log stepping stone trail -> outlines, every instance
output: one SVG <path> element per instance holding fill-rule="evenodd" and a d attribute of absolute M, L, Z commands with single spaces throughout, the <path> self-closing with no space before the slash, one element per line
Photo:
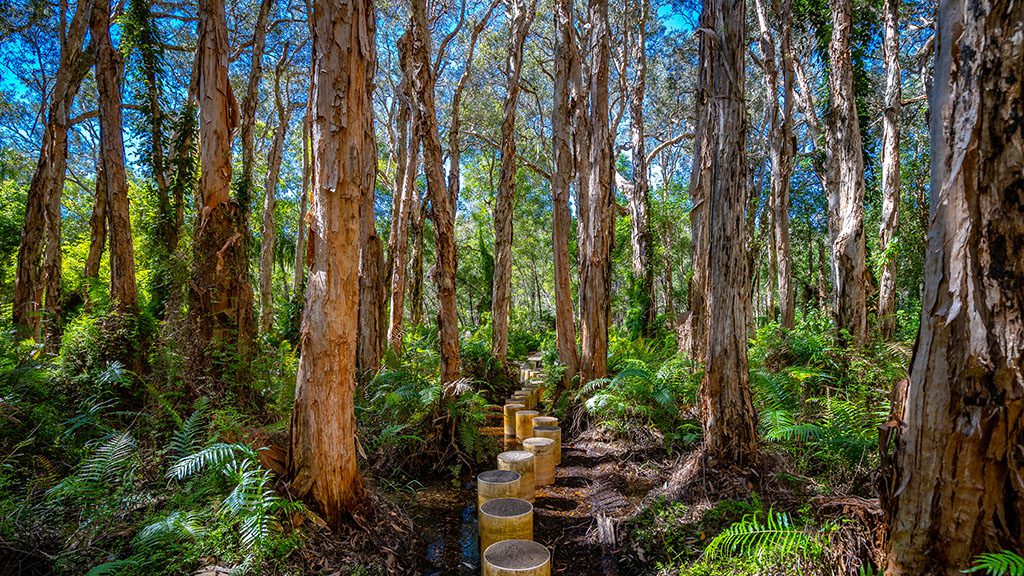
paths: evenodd
<path fill-rule="evenodd" d="M 531 540 L 550 552 L 550 574 L 574 576 L 615 576 L 621 573 L 616 560 L 617 544 L 621 537 L 616 532 L 617 523 L 637 509 L 641 497 L 631 492 L 623 469 L 629 456 L 625 449 L 588 433 L 576 438 L 563 438 L 557 420 L 546 415 L 544 405 L 539 405 L 543 375 L 538 369 L 539 356 L 533 365 L 524 367 L 519 379 L 525 384 L 517 397 L 516 407 L 510 412 L 511 399 L 502 405 L 488 406 L 489 418 L 483 433 L 494 438 L 505 451 L 505 464 L 479 473 L 476 480 L 461 487 L 443 485 L 431 486 L 417 492 L 413 511 L 428 543 L 426 557 L 432 568 L 424 572 L 430 576 L 471 576 L 484 574 L 483 565 L 489 555 L 480 546 L 481 509 L 486 501 L 499 498 L 519 498 L 531 503 L 532 537 L 505 541 L 515 543 L 494 551 L 495 561 L 509 561 L 518 554 L 523 556 L 521 564 L 532 564 L 538 557 L 538 546 L 528 544 Z M 536 468 L 531 466 L 532 503 L 520 491 L 521 476 L 516 469 L 518 460 L 536 458 L 516 436 L 516 411 L 526 409 L 527 403 L 538 413 L 533 416 L 533 438 L 556 439 L 554 481 L 546 485 L 536 480 Z M 548 575 L 541 566 L 532 566 L 533 572 L 516 572 L 520 574 Z"/>

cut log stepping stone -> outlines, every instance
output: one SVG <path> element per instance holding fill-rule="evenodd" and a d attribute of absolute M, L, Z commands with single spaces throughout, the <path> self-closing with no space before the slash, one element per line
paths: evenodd
<path fill-rule="evenodd" d="M 553 484 L 555 479 L 555 463 L 554 440 L 549 438 L 531 437 L 523 441 L 524 449 L 534 454 L 535 458 L 535 480 L 536 486 L 545 486 Z"/>
<path fill-rule="evenodd" d="M 538 416 L 534 418 L 534 427 L 543 426 L 551 426 L 558 427 L 558 420 L 556 417 L 548 416 Z"/>
<path fill-rule="evenodd" d="M 561 429 L 557 426 L 542 426 L 537 424 L 541 417 L 534 418 L 534 437 L 543 438 L 548 438 L 554 441 L 554 448 L 555 466 L 561 465 Z"/>
<path fill-rule="evenodd" d="M 485 549 L 482 560 L 483 570 L 483 576 L 551 576 L 551 553 L 543 544 L 526 540 L 505 540 L 494 544 Z"/>
<path fill-rule="evenodd" d="M 520 484 L 521 476 L 518 472 L 510 470 L 491 470 L 480 473 L 477 477 L 478 509 L 488 501 L 500 498 L 518 498 L 520 494 Z"/>
<path fill-rule="evenodd" d="M 521 441 L 533 436 L 533 418 L 539 415 L 539 412 L 535 410 L 521 410 L 516 413 L 516 437 Z"/>
<path fill-rule="evenodd" d="M 533 453 L 523 450 L 514 450 L 500 453 L 497 457 L 498 470 L 511 470 L 520 473 L 520 498 L 532 502 L 534 501 L 535 481 L 535 457 Z"/>
<path fill-rule="evenodd" d="M 533 540 L 533 506 L 530 502 L 517 498 L 499 498 L 490 500 L 482 505 L 479 510 L 479 539 L 482 553 L 493 544 L 505 540 Z"/>
<path fill-rule="evenodd" d="M 516 436 L 516 414 L 518 411 L 526 409 L 525 404 L 512 402 L 514 403 L 506 403 L 504 406 L 504 416 L 503 420 L 505 436 L 510 437 Z"/>

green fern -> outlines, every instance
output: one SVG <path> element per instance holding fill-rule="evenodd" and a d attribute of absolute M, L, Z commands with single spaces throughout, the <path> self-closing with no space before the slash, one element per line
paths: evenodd
<path fill-rule="evenodd" d="M 1003 551 L 994 553 L 984 553 L 977 556 L 974 560 L 973 565 L 969 568 L 962 571 L 964 573 L 972 573 L 983 572 L 989 576 L 1024 576 L 1024 558 L 1016 553 L 1004 549 Z"/>
<path fill-rule="evenodd" d="M 94 567 L 84 574 L 87 576 L 115 576 L 123 573 L 130 568 L 137 568 L 139 565 L 139 561 L 132 558 L 105 562 Z"/>
<path fill-rule="evenodd" d="M 704 553 L 706 559 L 713 560 L 724 556 L 757 557 L 770 556 L 781 558 L 797 555 L 802 557 L 819 555 L 821 551 L 821 546 L 816 536 L 799 527 L 794 526 L 786 514 L 769 512 L 764 523 L 759 519 L 758 514 L 747 515 L 741 520 L 726 528 L 709 543 Z"/>
<path fill-rule="evenodd" d="M 186 456 L 193 454 L 200 449 L 201 445 L 205 442 L 208 428 L 208 416 L 210 409 L 210 404 L 208 399 L 204 397 L 196 401 L 193 412 L 182 424 L 180 428 L 173 433 L 169 444 L 170 452 L 180 459 Z"/>
<path fill-rule="evenodd" d="M 184 537 L 195 537 L 204 531 L 203 527 L 199 522 L 199 517 L 197 513 L 174 511 L 158 521 L 153 522 L 142 528 L 133 541 L 134 546 L 140 549 L 147 550 L 167 541 L 180 539 Z"/>
<path fill-rule="evenodd" d="M 217 443 L 180 459 L 171 467 L 166 475 L 167 477 L 182 480 L 194 475 L 208 468 L 221 468 L 235 464 L 241 459 L 249 458 L 254 460 L 258 457 L 255 449 L 243 444 L 237 444 Z"/>

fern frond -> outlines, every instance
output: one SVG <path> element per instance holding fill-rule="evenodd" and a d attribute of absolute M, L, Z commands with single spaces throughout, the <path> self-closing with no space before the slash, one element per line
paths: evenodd
<path fill-rule="evenodd" d="M 129 568 L 133 568 L 138 566 L 138 561 L 133 559 L 122 559 L 105 562 L 94 567 L 84 574 L 87 576 L 115 576 L 122 573 Z"/>
<path fill-rule="evenodd" d="M 167 478 L 182 480 L 208 468 L 222 467 L 236 463 L 243 457 L 256 459 L 257 455 L 255 450 L 246 445 L 240 444 L 217 443 L 180 459 L 173 465 L 166 474 Z"/>
<path fill-rule="evenodd" d="M 206 440 L 206 436 L 210 406 L 208 399 L 204 397 L 196 401 L 192 414 L 183 422 L 181 427 L 173 434 L 169 444 L 170 452 L 180 459 L 196 452 Z"/>
<path fill-rule="evenodd" d="M 161 543 L 186 537 L 194 537 L 202 532 L 203 528 L 196 513 L 175 511 L 163 518 L 149 524 L 143 528 L 134 539 L 134 546 L 143 549 L 149 549 Z"/>
<path fill-rule="evenodd" d="M 749 515 L 725 529 L 711 541 L 705 550 L 704 555 L 709 561 L 728 555 L 739 556 L 762 556 L 769 554 L 782 558 L 794 555 L 807 556 L 819 554 L 821 547 L 817 539 L 800 528 L 793 525 L 787 514 L 769 512 L 764 523 L 760 520 L 757 514 Z"/>
<path fill-rule="evenodd" d="M 122 480 L 129 476 L 136 468 L 138 462 L 136 440 L 126 431 L 110 437 L 100 444 L 86 460 L 79 472 L 78 477 L 89 482 L 112 482 Z"/>
<path fill-rule="evenodd" d="M 962 571 L 964 573 L 974 573 L 983 572 L 988 576 L 1024 576 L 1024 557 L 1008 550 L 1004 550 L 1000 552 L 979 554 L 974 560 L 973 565 L 969 568 Z"/>

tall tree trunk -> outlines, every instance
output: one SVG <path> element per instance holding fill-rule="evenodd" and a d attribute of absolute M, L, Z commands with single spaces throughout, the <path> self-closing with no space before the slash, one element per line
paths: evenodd
<path fill-rule="evenodd" d="M 756 462 L 756 418 L 750 397 L 747 349 L 747 324 L 750 313 L 750 281 L 744 213 L 746 206 L 746 165 L 744 151 L 746 136 L 746 111 L 744 97 L 745 0 L 710 0 L 703 5 L 701 20 L 699 85 L 703 131 L 702 137 L 708 162 L 705 169 L 711 177 L 702 183 L 706 193 L 708 238 L 706 312 L 707 323 L 706 370 L 700 389 L 701 416 L 707 453 L 713 460 L 744 465 Z"/>
<path fill-rule="evenodd" d="M 771 165 L 771 206 L 772 234 L 771 238 L 773 270 L 775 274 L 772 280 L 777 284 L 780 326 L 785 329 L 793 329 L 795 319 L 795 302 L 792 278 L 792 261 L 789 230 L 790 178 L 792 174 L 795 149 L 793 130 L 794 73 L 791 49 L 791 0 L 773 2 L 773 13 L 778 15 L 778 21 L 781 53 L 777 55 L 781 61 L 782 91 L 780 104 L 779 83 L 780 69 L 776 64 L 777 52 L 763 0 L 755 1 L 761 37 L 760 42 L 763 61 L 765 87 L 768 94 L 769 118 L 769 153 Z M 769 306 L 770 313 L 774 314 L 774 303 Z"/>
<path fill-rule="evenodd" d="M 275 105 L 278 123 L 274 135 L 269 154 L 265 193 L 262 215 L 260 256 L 259 265 L 260 328 L 263 333 L 269 333 L 273 325 L 274 316 L 272 283 L 276 234 L 274 217 L 276 202 L 276 190 L 290 118 L 290 110 L 282 94 L 281 80 L 286 72 L 289 52 L 287 42 L 275 70 L 274 87 Z"/>
<path fill-rule="evenodd" d="M 902 95 L 899 56 L 899 38 L 898 21 L 900 0 L 884 0 L 883 7 L 885 31 L 883 50 L 886 72 L 886 82 L 883 118 L 882 167 L 882 189 L 883 201 L 880 228 L 880 249 L 883 255 L 883 267 L 879 284 L 878 318 L 881 335 L 885 338 L 891 337 L 895 329 L 895 277 L 896 259 L 889 251 L 898 222 L 900 191 L 900 160 L 899 156 L 900 134 L 899 120 Z"/>
<path fill-rule="evenodd" d="M 242 162 L 236 193 L 236 200 L 241 210 L 242 222 L 248 223 L 254 194 L 255 146 L 256 113 L 259 103 L 259 87 L 263 74 L 263 57 L 265 49 L 269 15 L 275 0 L 261 0 L 259 7 L 253 32 L 249 75 L 247 81 L 246 90 L 241 103 L 241 111 L 238 130 L 241 142 Z M 245 244 L 249 243 L 250 234 L 248 224 L 242 231 Z"/>
<path fill-rule="evenodd" d="M 313 10 L 313 103 L 313 191 L 310 218 L 310 275 L 301 333 L 301 352 L 292 420 L 288 467 L 292 492 L 313 505 L 332 526 L 337 526 L 345 513 L 361 502 L 363 490 L 357 467 L 355 439 L 354 394 L 356 380 L 359 280 L 360 207 L 373 189 L 376 172 L 376 147 L 373 131 L 372 84 L 376 59 L 375 14 L 372 0 L 346 0 L 342 2 L 315 2 Z"/>
<path fill-rule="evenodd" d="M 1020 192 L 1024 168 L 1024 126 L 1020 114 L 1020 95 L 1024 89 L 1024 5 L 1008 0 L 951 0 L 940 5 L 937 21 L 937 48 L 931 99 L 931 224 L 928 236 L 922 318 L 904 403 L 896 418 L 899 424 L 893 471 L 882 490 L 888 521 L 885 574 L 954 576 L 961 573 L 978 553 L 1024 549 L 1024 451 L 1020 448 L 1024 430 L 1024 292 L 1021 288 L 1024 269 L 1024 197 Z"/>
<path fill-rule="evenodd" d="M 384 320 L 384 309 L 387 289 L 385 264 L 382 244 L 376 230 L 375 217 L 374 186 L 364 188 L 360 209 L 359 301 L 358 318 L 357 368 L 360 375 L 369 380 L 380 367 L 383 349 L 383 339 L 385 335 Z M 376 140 L 366 143 L 373 151 L 371 165 L 374 179 L 376 175 Z"/>
<path fill-rule="evenodd" d="M 78 4 L 63 43 L 57 72 L 54 79 L 38 162 L 29 187 L 17 262 L 12 311 L 13 322 L 18 338 L 42 339 L 41 322 L 44 306 L 47 314 L 59 313 L 60 261 L 60 199 L 64 183 L 68 149 L 68 134 L 71 106 L 90 65 L 90 53 L 83 47 L 93 4 L 88 0 Z M 59 340 L 48 344 L 51 350 L 59 347 Z M 40 262 L 46 248 L 45 266 Z M 44 273 L 44 267 L 57 275 Z M 52 289 L 44 291 L 44 284 Z"/>
<path fill-rule="evenodd" d="M 409 298 L 411 302 L 409 323 L 414 326 L 422 326 L 424 311 L 423 293 L 424 267 L 424 233 L 426 212 L 419 192 L 415 188 L 410 191 L 413 196 L 413 202 L 410 217 L 410 233 L 413 238 L 413 246 L 411 258 L 411 280 L 409 288 Z"/>
<path fill-rule="evenodd" d="M 566 389 L 578 370 L 579 360 L 571 289 L 569 243 L 571 216 L 569 205 L 570 186 L 574 176 L 574 166 L 570 124 L 573 105 L 570 100 L 572 60 L 577 57 L 574 33 L 572 0 L 557 0 L 555 8 L 554 88 L 554 106 L 551 118 L 554 166 L 552 179 L 554 274 L 555 279 L 556 345 L 560 360 L 566 367 L 561 386 Z"/>
<path fill-rule="evenodd" d="M 420 142 L 416 128 L 416 108 L 411 106 L 410 86 L 412 73 L 410 58 L 411 39 L 406 32 L 398 41 L 403 76 L 398 88 L 398 112 L 397 119 L 398 129 L 396 163 L 396 205 L 394 223 L 389 241 L 389 257 L 392 261 L 390 283 L 390 307 L 387 340 L 389 348 L 397 354 L 402 352 L 404 329 L 405 297 L 408 275 L 408 248 L 412 214 L 412 206 L 417 200 L 416 180 L 418 172 Z"/>
<path fill-rule="evenodd" d="M 484 30 L 493 12 L 500 0 L 492 0 L 487 10 L 482 16 L 472 30 L 466 53 L 466 58 L 462 73 L 453 93 L 450 108 L 451 117 L 448 135 L 449 143 L 448 155 L 449 159 L 448 190 L 451 197 L 457 202 L 460 193 L 461 155 L 461 145 L 460 141 L 461 129 L 461 105 L 462 97 L 470 77 L 478 37 Z"/>
<path fill-rule="evenodd" d="M 106 184 L 103 169 L 104 161 L 101 155 L 96 164 L 96 180 L 93 206 L 89 222 L 90 228 L 90 247 L 84 267 L 83 277 L 87 280 L 97 281 L 99 277 L 100 268 L 107 237 L 107 201 Z M 88 282 L 85 288 L 87 300 L 89 297 L 88 293 L 93 287 Z"/>
<path fill-rule="evenodd" d="M 647 0 L 631 0 L 627 9 L 630 14 L 630 21 L 626 33 L 632 52 L 629 57 L 635 67 L 634 78 L 630 81 L 628 93 L 631 122 L 630 131 L 632 147 L 633 177 L 632 186 L 626 187 L 631 225 L 631 245 L 632 249 L 631 270 L 632 277 L 631 306 L 635 309 L 638 333 L 646 336 L 652 334 L 655 318 L 654 295 L 654 272 L 652 254 L 650 215 L 650 189 L 647 152 L 645 142 L 644 105 L 647 68 L 646 57 Z"/>
<path fill-rule="evenodd" d="M 832 31 L 829 47 L 830 71 L 829 75 L 830 107 L 826 136 L 832 184 L 828 192 L 830 237 L 832 245 L 832 272 L 834 312 L 838 329 L 847 331 L 854 344 L 863 345 L 867 338 L 866 280 L 865 243 L 863 219 L 865 188 L 861 136 L 854 91 L 850 43 L 852 23 L 850 0 L 830 0 Z"/>
<path fill-rule="evenodd" d="M 308 106 L 303 123 L 302 148 L 302 182 L 297 225 L 297 238 L 294 257 L 293 273 L 294 277 L 293 282 L 295 298 L 300 305 L 304 300 L 305 284 L 305 273 L 306 263 L 305 258 L 307 247 L 306 232 L 308 228 L 307 216 L 308 212 L 309 189 L 312 176 L 312 171 L 310 155 L 311 125 L 311 110 Z"/>
<path fill-rule="evenodd" d="M 95 72 L 99 96 L 100 154 L 103 166 L 102 174 L 105 182 L 110 245 L 109 255 L 110 271 L 110 294 L 113 310 L 126 314 L 134 314 L 138 312 L 137 290 L 134 266 L 134 258 L 129 209 L 128 188 L 124 157 L 123 129 L 121 109 L 122 101 L 119 73 L 120 57 L 112 44 L 110 34 L 110 6 L 108 0 L 94 0 L 90 29 L 96 56 Z"/>
<path fill-rule="evenodd" d="M 581 375 L 584 382 L 607 376 L 608 329 L 610 310 L 610 257 L 613 228 L 611 177 L 612 164 L 611 153 L 612 141 L 609 120 L 609 78 L 610 38 L 607 0 L 588 0 L 590 29 L 589 48 L 591 56 L 589 94 L 590 100 L 589 121 L 590 139 L 588 184 L 581 214 L 582 229 L 580 298 L 581 316 Z"/>
<path fill-rule="evenodd" d="M 536 1 L 512 0 L 510 11 L 511 26 L 507 57 L 508 73 L 501 128 L 501 161 L 498 191 L 494 211 L 495 253 L 492 295 L 492 352 L 499 363 L 504 363 L 507 357 L 512 263 L 513 217 L 517 168 L 515 134 L 516 111 L 520 89 L 519 82 L 522 66 L 523 46 L 535 13 Z"/>
<path fill-rule="evenodd" d="M 231 135 L 238 118 L 237 108 L 228 77 L 228 37 L 223 0 L 201 0 L 198 43 L 198 76 L 200 111 L 200 145 L 199 216 L 195 232 L 192 277 L 189 288 L 189 315 L 192 325 L 195 350 L 192 355 L 191 380 L 194 394 L 201 393 L 201 387 L 210 380 L 220 378 L 235 380 L 247 378 L 246 365 L 251 354 L 253 323 L 253 292 L 249 281 L 245 244 L 243 210 L 230 196 L 231 176 Z M 225 360 L 221 352 L 234 352 L 235 358 Z M 238 368 L 234 376 L 226 373 L 231 368 Z"/>
<path fill-rule="evenodd" d="M 161 100 L 163 89 L 162 81 L 164 62 L 161 37 L 151 10 L 151 0 L 129 0 L 127 18 L 133 22 L 129 42 L 137 50 L 142 80 L 144 84 L 139 103 L 146 124 L 150 131 L 148 146 L 143 153 L 154 182 L 157 202 L 156 211 L 156 241 L 151 259 L 154 272 L 149 279 L 150 308 L 157 319 L 165 318 L 169 299 L 176 288 L 173 274 L 169 273 L 174 261 L 183 221 L 176 216 L 183 208 L 181 204 L 183 197 L 175 195 L 174 171 L 178 163 L 175 149 L 167 152 L 165 136 L 165 114 Z M 191 96 L 186 96 L 187 103 L 191 103 Z"/>
<path fill-rule="evenodd" d="M 706 361 L 707 339 L 707 302 L 709 262 L 708 193 L 711 177 L 712 159 L 709 141 L 711 137 L 709 87 L 698 85 L 695 101 L 696 123 L 694 150 L 689 189 L 691 204 L 689 216 L 691 232 L 691 271 L 687 290 L 688 300 L 688 310 L 683 318 L 678 346 L 694 361 L 702 364 Z"/>
<path fill-rule="evenodd" d="M 422 144 L 424 166 L 435 234 L 435 256 L 434 277 L 439 304 L 438 318 L 441 359 L 441 383 L 452 382 L 460 378 L 458 319 L 455 281 L 456 277 L 457 259 L 454 233 L 455 215 L 454 199 L 449 196 L 445 184 L 435 99 L 435 81 L 430 55 L 430 31 L 427 23 L 426 0 L 412 0 L 411 26 L 413 43 L 412 48 L 414 73 L 413 81 L 419 117 L 417 128 Z"/>

